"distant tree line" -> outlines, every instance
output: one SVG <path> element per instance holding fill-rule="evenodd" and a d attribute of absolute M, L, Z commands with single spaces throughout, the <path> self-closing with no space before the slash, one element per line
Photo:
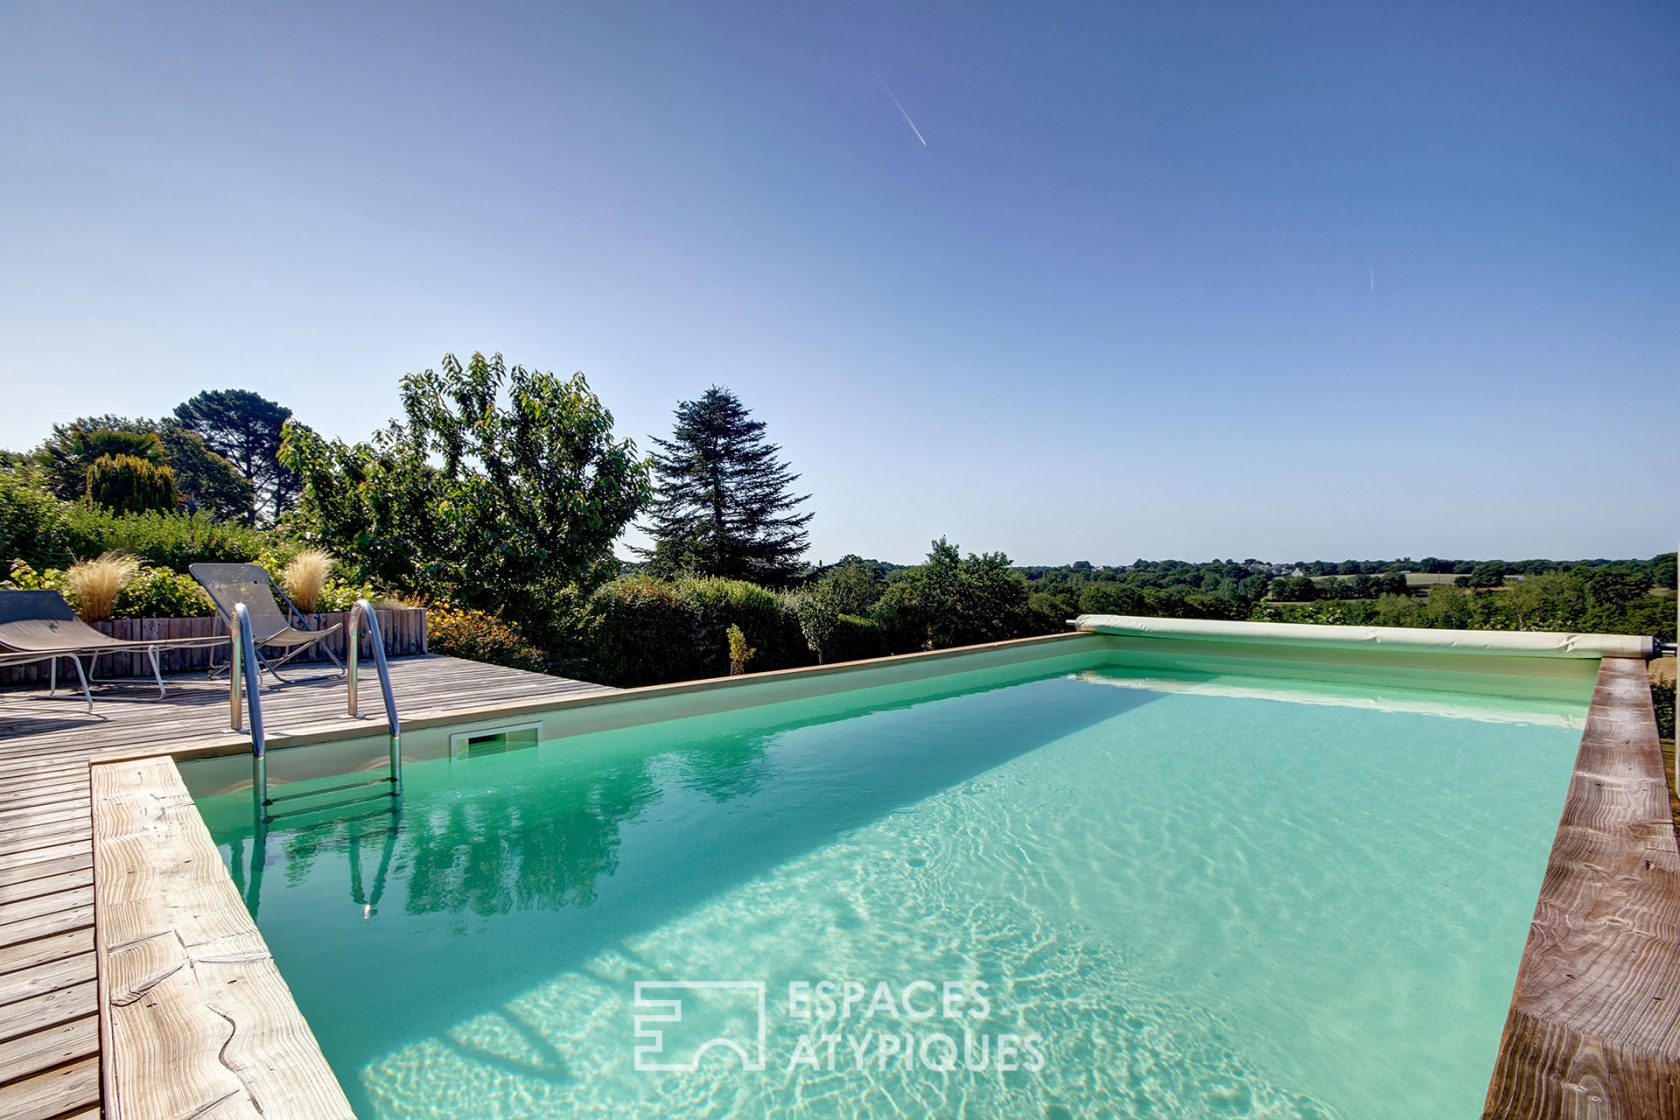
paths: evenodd
<path fill-rule="evenodd" d="M 1001 552 L 966 552 L 942 537 L 910 566 L 849 555 L 830 565 L 808 561 L 809 498 L 779 445 L 736 394 L 718 385 L 676 405 L 670 435 L 653 437 L 651 456 L 615 432 L 613 418 L 582 374 L 559 376 L 476 354 L 401 378 L 401 415 L 363 440 L 325 439 L 279 404 L 243 390 L 203 391 L 156 420 L 94 414 L 58 425 L 33 452 L 0 454 L 0 564 L 22 563 L 25 584 L 52 585 L 51 566 L 116 550 L 177 574 L 196 559 L 255 559 L 274 564 L 308 547 L 332 553 L 339 595 L 379 593 L 433 606 L 441 650 L 627 685 L 789 666 L 1061 632 L 1077 614 L 1375 623 L 1383 625 L 1597 630 L 1674 635 L 1674 554 L 1643 560 L 1524 561 L 1374 560 L 1267 562 L 1256 559 L 1016 566 Z M 649 538 L 633 560 L 619 560 L 613 547 L 634 524 Z M 159 579 L 149 602 L 197 601 L 180 587 Z"/>

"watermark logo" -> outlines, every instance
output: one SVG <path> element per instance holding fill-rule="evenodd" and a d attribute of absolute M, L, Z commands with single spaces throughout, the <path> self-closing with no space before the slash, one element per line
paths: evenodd
<path fill-rule="evenodd" d="M 694 1072 L 714 1049 L 734 1053 L 743 1071 L 764 1071 L 772 1060 L 790 1073 L 803 1069 L 817 1072 L 920 1069 L 939 1073 L 1041 1071 L 1048 1061 L 1042 1034 L 987 1029 L 994 1005 L 985 981 L 915 980 L 905 984 L 822 979 L 792 981 L 776 992 L 777 1006 L 771 1008 L 769 985 L 759 980 L 637 981 L 634 990 L 635 1069 L 650 1072 Z M 790 1028 L 785 1053 L 769 1054 L 767 1016 L 784 1015 Z"/>
<path fill-rule="evenodd" d="M 634 987 L 635 1070 L 646 1072 L 695 1072 L 710 1051 L 734 1052 L 744 1071 L 755 1072 L 766 1069 L 766 1017 L 767 987 L 764 981 L 738 980 L 699 980 L 691 981 L 637 981 Z"/>

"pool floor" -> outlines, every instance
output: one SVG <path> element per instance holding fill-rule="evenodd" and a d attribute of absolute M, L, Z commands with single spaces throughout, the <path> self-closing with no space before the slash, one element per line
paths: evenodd
<path fill-rule="evenodd" d="M 400 812 L 368 804 L 254 828 L 248 794 L 204 797 L 199 806 L 306 1016 L 359 1115 L 367 1117 L 845 1117 L 1471 1117 L 1478 1116 L 1580 732 L 1557 714 L 1587 700 L 1504 704 L 1498 720 L 1447 694 L 1414 693 L 1415 706 L 1300 702 L 1270 680 L 1152 683 L 1133 670 L 1096 667 L 1016 683 L 854 697 L 861 709 L 811 701 L 576 737 L 503 753 L 409 764 Z"/>

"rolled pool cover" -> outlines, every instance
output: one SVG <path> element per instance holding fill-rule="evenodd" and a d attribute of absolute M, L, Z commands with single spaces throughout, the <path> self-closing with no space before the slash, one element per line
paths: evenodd
<path fill-rule="evenodd" d="M 1547 632 L 1517 632 L 1287 623 L 1268 623 L 1110 615 L 1081 615 L 1072 622 L 1077 631 L 1097 634 L 1314 646 L 1324 648 L 1433 652 L 1490 653 L 1514 656 L 1590 659 L 1609 657 L 1655 657 L 1656 642 L 1649 636 Z"/>

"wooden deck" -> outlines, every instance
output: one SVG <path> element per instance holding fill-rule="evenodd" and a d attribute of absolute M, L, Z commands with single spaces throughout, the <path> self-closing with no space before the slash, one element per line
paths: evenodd
<path fill-rule="evenodd" d="M 1668 791 L 1644 662 L 1609 657 L 1601 663 L 1596 689 L 1515 988 L 1484 1110 L 1484 1120 L 1549 1120 L 1555 1118 L 1618 1120 L 1673 1120 L 1680 1115 L 1680 854 L 1669 808 Z"/>
<path fill-rule="evenodd" d="M 167 701 L 140 683 L 97 690 L 91 717 L 73 692 L 49 699 L 44 691 L 0 691 L 0 1116 L 8 1120 L 46 1120 L 100 1116 L 100 1041 L 94 935 L 89 759 L 148 748 L 159 751 L 228 738 L 227 684 L 187 678 L 171 680 Z M 393 686 L 404 720 L 450 709 L 608 691 L 600 686 L 437 656 L 392 660 Z M 271 735 L 344 721 L 344 685 L 338 676 L 311 668 L 300 669 L 291 684 L 263 692 L 265 714 Z"/>

